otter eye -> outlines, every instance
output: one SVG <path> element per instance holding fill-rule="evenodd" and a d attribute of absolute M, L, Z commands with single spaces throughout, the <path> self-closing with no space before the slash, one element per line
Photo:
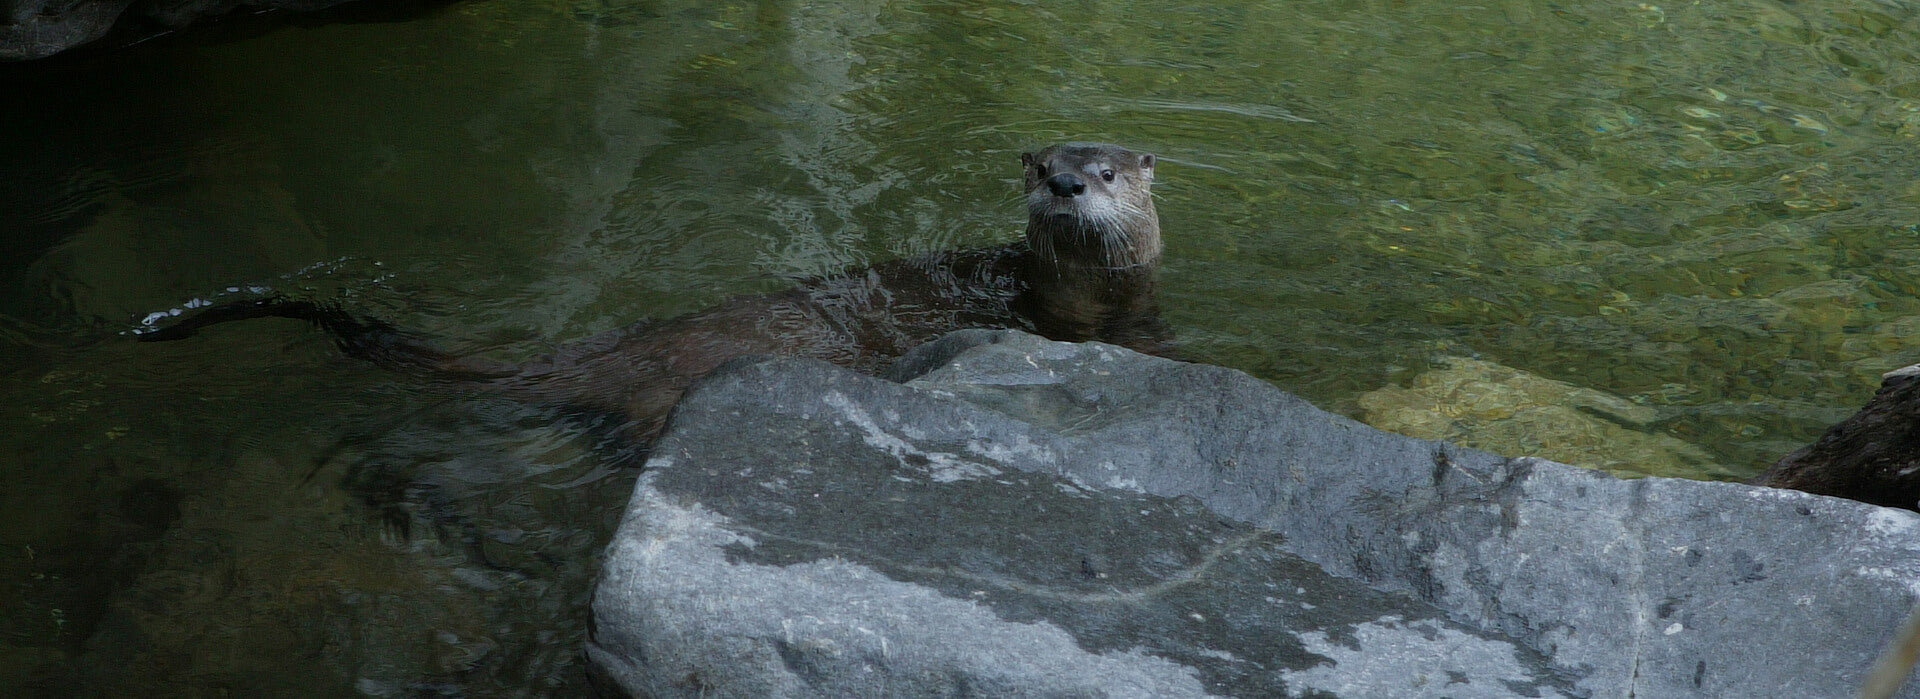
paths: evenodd
<path fill-rule="evenodd" d="M 1047 166 L 1043 163 L 1036 163 L 1035 168 L 1037 176 L 1044 178 L 1047 174 Z"/>
<path fill-rule="evenodd" d="M 1108 182 L 1113 182 L 1115 179 L 1115 172 L 1110 169 L 1103 169 L 1100 174 L 1103 179 Z"/>

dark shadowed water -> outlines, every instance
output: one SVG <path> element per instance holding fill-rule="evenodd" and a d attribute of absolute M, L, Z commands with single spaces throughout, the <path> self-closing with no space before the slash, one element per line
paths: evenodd
<path fill-rule="evenodd" d="M 1716 478 L 1748 476 L 1859 406 L 1888 369 L 1920 360 L 1920 23 L 1905 0 L 1702 3 L 1564 2 L 681 2 L 464 2 L 415 21 L 285 26 L 250 21 L 110 53 L 0 71 L 0 546 L 0 694 L 29 695 L 540 695 L 579 691 L 585 604 L 599 555 L 634 479 L 632 450 L 552 411 L 442 390 L 337 355 L 323 337 L 293 320 L 248 321 L 175 343 L 136 343 L 121 334 L 147 315 L 255 284 L 327 298 L 501 359 L 852 265 L 1018 236 L 1018 153 L 1060 140 L 1110 140 L 1162 155 L 1157 196 L 1167 238 L 1164 307 L 1192 357 L 1249 371 L 1327 407 L 1393 426 L 1438 414 L 1436 432 L 1502 452 L 1559 455 L 1569 428 L 1527 421 L 1544 399 L 1643 441 L 1631 461 L 1672 461 L 1654 472 Z M 1437 408 L 1400 396 L 1452 385 Z M 1444 367 L 1485 372 L 1449 385 Z M 1549 387 L 1523 397 L 1512 375 Z"/>

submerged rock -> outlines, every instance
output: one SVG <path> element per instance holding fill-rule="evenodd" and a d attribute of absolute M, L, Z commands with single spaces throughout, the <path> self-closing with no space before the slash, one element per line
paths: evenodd
<path fill-rule="evenodd" d="M 1383 432 L 1322 411 L 1237 371 L 1152 358 L 1104 345 L 1055 343 L 1014 332 L 962 331 L 919 349 L 896 365 L 896 383 L 797 359 L 735 361 L 695 387 L 681 403 L 638 485 L 596 591 L 589 657 L 608 688 L 639 696 L 907 696 L 969 694 L 1035 696 L 1834 696 L 1852 693 L 1914 599 L 1920 575 L 1920 516 L 1793 491 L 1657 478 L 1628 481 L 1535 458 L 1513 459 Z"/>
<path fill-rule="evenodd" d="M 1407 387 L 1391 386 L 1364 394 L 1357 400 L 1368 424 L 1399 434 L 1452 442 L 1500 453 L 1527 454 L 1574 465 L 1600 469 L 1622 477 L 1652 476 L 1731 479 L 1735 476 L 1699 447 L 1646 428 L 1658 418 L 1655 409 L 1608 393 L 1534 375 L 1521 370 L 1481 360 L 1457 357 L 1446 359 L 1445 367 L 1420 374 Z"/>

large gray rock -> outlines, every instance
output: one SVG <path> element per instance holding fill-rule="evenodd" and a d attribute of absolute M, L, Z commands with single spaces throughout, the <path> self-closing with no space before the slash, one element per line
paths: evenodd
<path fill-rule="evenodd" d="M 1514 459 L 1388 434 L 1325 412 L 1236 371 L 1146 357 L 1106 345 L 1052 343 L 1019 333 L 964 331 L 922 348 L 896 366 L 901 384 L 795 359 L 736 361 L 696 386 L 679 405 L 638 486 L 596 592 L 590 657 L 603 678 L 629 694 L 652 696 L 1285 696 L 1849 696 L 1915 599 L 1920 573 L 1920 520 L 1912 513 L 1790 491 L 1659 478 L 1629 481 L 1537 459 Z"/>
<path fill-rule="evenodd" d="M 354 0 L 0 0 L 0 60 L 28 60 L 42 58 L 102 38 L 122 19 L 143 21 L 158 29 L 177 29 L 241 11 L 281 10 L 302 12 L 323 9 Z"/>

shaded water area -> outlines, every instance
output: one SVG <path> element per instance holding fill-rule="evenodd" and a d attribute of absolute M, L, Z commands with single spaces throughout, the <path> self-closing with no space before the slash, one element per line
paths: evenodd
<path fill-rule="evenodd" d="M 1243 369 L 1332 409 L 1416 432 L 1418 426 L 1497 451 L 1553 454 L 1565 425 L 1523 419 L 1536 398 L 1594 420 L 1603 442 L 1632 438 L 1672 476 L 1742 478 L 1810 439 L 1865 401 L 1883 371 L 1920 360 L 1920 154 L 1920 25 L 1907 2 L 1486 2 L 716 3 L 467 1 L 407 22 L 226 26 L 95 56 L 0 69 L 0 168 L 0 581 L 0 694 L 536 695 L 580 690 L 585 607 L 598 558 L 635 478 L 636 450 L 556 411 L 453 392 L 339 356 L 323 336 L 292 320 L 239 322 L 175 343 L 135 343 L 122 334 L 145 315 L 253 283 L 332 300 L 493 357 L 526 358 L 561 342 L 872 261 L 1018 237 L 1018 153 L 1060 140 L 1107 140 L 1160 154 L 1158 205 L 1167 239 L 1163 306 L 1191 358 Z M 1417 405 L 1422 394 L 1473 406 L 1472 415 Z"/>

